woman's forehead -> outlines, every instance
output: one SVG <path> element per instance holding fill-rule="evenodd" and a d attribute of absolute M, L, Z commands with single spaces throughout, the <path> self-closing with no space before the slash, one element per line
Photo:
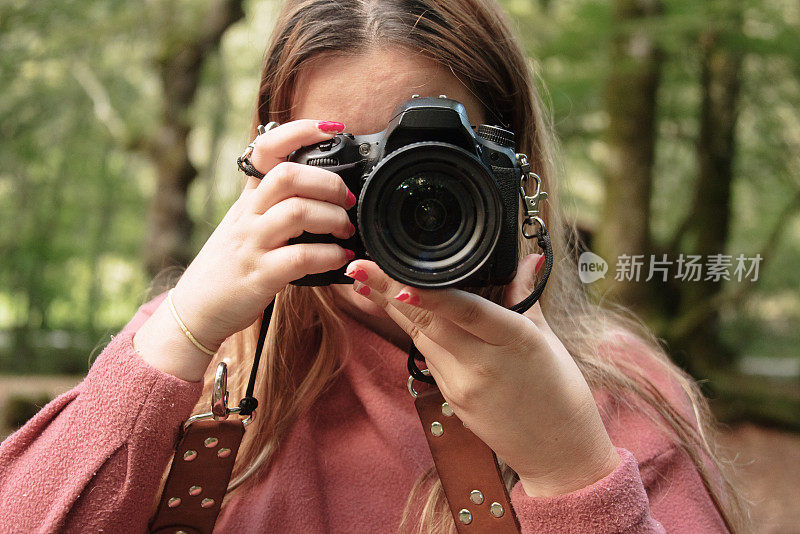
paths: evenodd
<path fill-rule="evenodd" d="M 384 130 L 396 105 L 407 100 L 414 94 L 422 96 L 438 96 L 443 94 L 464 104 L 471 124 L 476 125 L 484 121 L 484 115 L 478 101 L 462 83 L 447 69 L 421 54 L 398 48 L 375 49 L 358 55 L 324 55 L 310 62 L 297 76 L 293 96 L 292 120 L 304 118 L 338 121 L 346 124 L 346 131 L 358 135 L 374 133 Z"/>

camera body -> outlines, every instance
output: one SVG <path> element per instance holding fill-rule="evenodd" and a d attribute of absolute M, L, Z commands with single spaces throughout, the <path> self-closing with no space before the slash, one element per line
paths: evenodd
<path fill-rule="evenodd" d="M 516 273 L 518 246 L 518 217 L 521 169 L 516 157 L 513 133 L 496 126 L 480 125 L 475 133 L 462 103 L 445 97 L 414 97 L 397 106 L 385 131 L 366 135 L 338 134 L 330 140 L 297 149 L 287 160 L 324 168 L 338 174 L 359 201 L 347 212 L 357 231 L 350 239 L 338 239 L 329 234 L 304 233 L 288 243 L 334 242 L 355 252 L 355 257 L 372 259 L 391 277 L 407 285 L 424 288 L 459 287 L 479 287 L 510 282 Z M 308 275 L 292 282 L 296 285 L 326 285 L 336 283 L 352 283 L 352 279 L 344 276 L 344 268 Z"/>

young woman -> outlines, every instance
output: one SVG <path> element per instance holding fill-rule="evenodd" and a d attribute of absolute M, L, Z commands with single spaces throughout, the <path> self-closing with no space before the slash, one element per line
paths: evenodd
<path fill-rule="evenodd" d="M 694 383 L 669 361 L 651 334 L 630 316 L 589 302 L 582 291 L 570 246 L 573 236 L 559 211 L 552 134 L 516 36 L 494 0 L 288 0 L 279 15 L 266 53 L 254 123 L 281 123 L 257 138 L 251 160 L 264 179 L 249 178 L 240 196 L 175 286 L 172 300 L 179 315 L 200 344 L 217 353 L 210 358 L 187 338 L 174 320 L 164 294 L 147 303 L 103 351 L 81 384 L 53 401 L 0 446 L 0 524 L 10 532 L 143 532 L 152 514 L 180 426 L 192 413 L 207 412 L 216 363 L 227 360 L 231 401 L 243 397 L 262 311 L 271 298 L 276 301 L 255 394 L 261 403 L 243 439 L 215 532 L 454 532 L 454 525 L 421 427 L 406 388 L 406 354 L 412 338 L 456 415 L 497 453 L 523 532 L 726 532 L 741 524 L 742 511 L 715 450 L 707 405 Z M 353 260 L 352 253 L 335 244 L 286 244 L 304 230 L 348 238 L 354 231 L 347 214 L 357 201 L 338 175 L 326 170 L 285 161 L 294 149 L 332 138 L 337 133 L 369 134 L 385 129 L 393 108 L 413 95 L 450 97 L 465 105 L 471 124 L 496 124 L 517 133 L 517 151 L 526 153 L 550 197 L 543 207 L 557 260 L 542 300 L 522 316 L 507 309 L 531 292 L 542 257 L 532 241 L 520 237 L 519 273 L 510 285 L 476 291 L 415 289 L 394 281 L 370 260 Z M 345 266 L 354 283 L 317 287 L 288 286 L 292 279 Z"/>

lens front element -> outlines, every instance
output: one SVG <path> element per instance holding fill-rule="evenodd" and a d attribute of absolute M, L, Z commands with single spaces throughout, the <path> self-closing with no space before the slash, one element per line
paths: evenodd
<path fill-rule="evenodd" d="M 466 189 L 449 175 L 444 173 L 410 169 L 411 176 L 405 179 L 388 195 L 387 214 L 385 222 L 392 237 L 405 253 L 427 259 L 441 258 L 452 253 L 451 249 L 457 236 L 464 231 L 465 227 L 474 221 L 475 206 L 471 202 Z M 395 216 L 388 215 L 395 212 Z"/>

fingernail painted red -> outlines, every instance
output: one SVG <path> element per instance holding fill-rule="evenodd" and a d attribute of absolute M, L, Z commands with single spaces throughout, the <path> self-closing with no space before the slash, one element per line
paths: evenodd
<path fill-rule="evenodd" d="M 346 259 L 348 262 L 353 260 L 355 257 L 355 252 L 349 249 L 345 249 Z"/>
<path fill-rule="evenodd" d="M 537 261 L 537 263 L 535 267 L 535 273 L 539 273 L 538 272 L 544 263 L 545 259 L 545 257 L 542 253 Z"/>
<path fill-rule="evenodd" d="M 409 304 L 414 305 L 419 305 L 420 301 L 420 299 L 418 295 L 411 295 L 408 301 Z"/>
<path fill-rule="evenodd" d="M 355 196 L 352 192 L 348 190 L 346 199 L 346 203 L 347 209 L 349 209 L 353 207 L 357 202 L 357 200 Z"/>
<path fill-rule="evenodd" d="M 362 282 L 367 280 L 367 274 L 365 270 L 361 269 L 356 269 L 356 270 L 344 273 L 345 275 L 354 279 Z"/>
<path fill-rule="evenodd" d="M 400 301 L 404 302 L 410 297 L 409 293 L 405 291 L 401 291 L 399 294 L 394 297 L 396 299 Z"/>
<path fill-rule="evenodd" d="M 358 292 L 363 295 L 365 296 L 369 296 L 370 292 L 370 288 L 367 286 L 362 286 L 362 287 L 358 289 Z"/>
<path fill-rule="evenodd" d="M 339 132 L 343 131 L 345 126 L 343 123 L 332 121 L 319 121 L 316 126 L 322 131 L 328 133 Z"/>
<path fill-rule="evenodd" d="M 353 224 L 352 225 L 352 221 L 350 224 L 349 222 L 349 227 L 350 235 L 352 236 L 355 232 L 355 228 Z"/>

